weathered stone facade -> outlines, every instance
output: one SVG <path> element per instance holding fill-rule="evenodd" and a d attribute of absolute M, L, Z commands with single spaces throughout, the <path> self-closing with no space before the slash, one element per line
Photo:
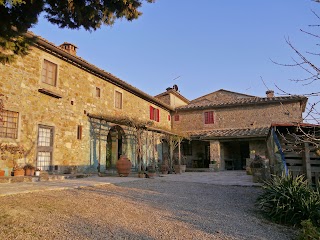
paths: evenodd
<path fill-rule="evenodd" d="M 27 162 L 36 164 L 38 148 L 38 135 L 39 125 L 54 127 L 53 139 L 52 166 L 68 166 L 73 165 L 88 166 L 92 157 L 92 146 L 90 146 L 90 126 L 87 114 L 92 114 L 117 117 L 121 118 L 126 117 L 132 118 L 142 121 L 150 121 L 150 105 L 159 111 L 159 121 L 153 121 L 153 128 L 171 130 L 171 122 L 167 116 L 171 114 L 169 108 L 149 96 L 142 95 L 132 87 L 128 90 L 120 85 L 115 84 L 102 78 L 97 74 L 91 73 L 88 69 L 71 62 L 65 57 L 53 52 L 49 53 L 37 47 L 33 47 L 28 55 L 23 58 L 19 57 L 13 64 L 0 65 L 0 84 L 1 92 L 5 97 L 4 101 L 5 109 L 19 113 L 18 139 L 0 138 L 1 142 L 5 143 L 22 144 L 27 151 L 24 158 L 20 159 L 19 163 L 23 164 Z M 57 78 L 56 87 L 42 82 L 41 78 L 44 59 L 57 65 Z M 122 93 L 122 110 L 115 107 L 115 91 Z M 11 169 L 14 163 L 7 161 L 1 161 L 0 168 Z M 77 139 L 78 126 L 81 126 L 81 139 Z M 101 93 L 97 97 L 97 87 Z"/>
<path fill-rule="evenodd" d="M 195 109 L 180 111 L 179 110 L 174 113 L 179 115 L 179 120 L 175 121 L 173 116 L 173 123 L 172 121 L 173 128 L 179 131 L 195 131 L 215 129 L 234 128 L 248 128 L 269 127 L 272 122 L 302 122 L 302 108 L 299 102 L 284 103 L 278 102 L 280 103 L 274 103 L 259 105 L 254 105 L 219 108 L 198 109 L 194 110 Z M 213 111 L 214 113 L 214 123 L 205 125 L 204 112 Z"/>
<path fill-rule="evenodd" d="M 0 135 L 0 143 L 9 143 L 23 146 L 26 151 L 20 159 L 14 159 L 19 164 L 33 163 L 38 166 L 40 158 L 51 166 L 50 171 L 63 172 L 68 166 L 77 166 L 80 170 L 103 171 L 113 167 L 120 154 L 126 154 L 132 161 L 133 168 L 137 166 L 136 142 L 134 129 L 125 124 L 120 124 L 109 119 L 133 119 L 140 122 L 152 122 L 153 126 L 143 133 L 142 147 L 144 165 L 162 161 L 162 155 L 169 153 L 162 141 L 163 135 L 169 132 L 189 132 L 193 140 L 190 145 L 193 149 L 186 158 L 188 167 L 196 165 L 203 167 L 207 165 L 210 159 L 218 162 L 222 170 L 226 167 L 227 159 L 238 155 L 242 158 L 253 150 L 263 154 L 264 150 L 263 135 L 242 137 L 237 135 L 219 137 L 214 136 L 201 139 L 200 133 L 226 129 L 256 129 L 269 127 L 272 122 L 301 122 L 306 100 L 302 97 L 289 97 L 277 98 L 271 94 L 267 99 L 221 90 L 190 101 L 179 93 L 176 86 L 154 97 L 149 95 L 106 72 L 88 63 L 75 55 L 76 46 L 71 47 L 75 51 L 71 54 L 61 49 L 40 38 L 29 54 L 11 64 L 0 65 L 0 93 L 4 95 L 5 110 L 18 113 L 17 137 L 4 137 Z M 15 163 L 1 155 L 0 169 L 5 169 L 7 176 Z M 43 80 L 44 70 L 53 74 L 47 82 Z M 53 70 L 47 66 L 56 66 L 56 70 Z M 207 112 L 213 112 L 206 118 Z M 242 160 L 236 163 L 241 166 Z"/>
<path fill-rule="evenodd" d="M 193 100 L 175 109 L 172 118 L 172 128 L 178 132 L 189 133 L 192 140 L 190 145 L 192 154 L 186 155 L 186 163 L 189 167 L 206 166 L 209 164 L 209 160 L 213 160 L 217 162 L 221 169 L 244 169 L 245 159 L 249 158 L 250 152 L 254 152 L 259 155 L 266 156 L 266 144 L 265 140 L 267 131 L 271 124 L 275 122 L 279 123 L 302 122 L 302 116 L 307 100 L 304 96 L 297 96 L 275 97 L 273 91 L 269 91 L 266 97 L 262 98 L 229 91 L 222 89 Z M 166 96 L 164 93 L 157 96 Z M 210 146 L 208 151 L 208 144 Z"/>

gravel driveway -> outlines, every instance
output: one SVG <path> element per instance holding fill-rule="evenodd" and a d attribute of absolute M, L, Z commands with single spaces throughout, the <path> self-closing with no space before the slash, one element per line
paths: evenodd
<path fill-rule="evenodd" d="M 255 187 L 221 186 L 201 183 L 179 182 L 174 182 L 159 177 L 159 178 L 101 186 L 57 191 L 49 191 L 0 197 L 0 239 L 267 239 L 278 240 L 292 239 L 295 233 L 292 229 L 269 223 L 255 212 L 254 201 L 260 189 Z"/>

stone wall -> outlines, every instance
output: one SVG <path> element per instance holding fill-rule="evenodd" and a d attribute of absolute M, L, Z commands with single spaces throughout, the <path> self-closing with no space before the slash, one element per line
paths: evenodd
<path fill-rule="evenodd" d="M 248 128 L 269 127 L 272 122 L 300 122 L 302 118 L 300 103 L 278 103 L 270 104 L 252 105 L 224 108 L 202 110 L 184 111 L 179 111 L 175 114 L 179 114 L 179 121 L 175 121 L 174 118 L 172 124 L 174 129 L 181 131 L 192 131 L 213 129 L 236 128 Z M 214 111 L 214 124 L 204 124 L 204 111 Z"/>
<path fill-rule="evenodd" d="M 246 98 L 250 96 L 242 94 L 227 91 L 223 90 L 218 90 L 218 91 L 208 94 L 193 100 L 192 102 L 199 102 L 203 101 L 208 100 L 213 103 L 227 102 L 233 100 L 246 97 Z"/>
<path fill-rule="evenodd" d="M 90 128 L 87 115 L 88 113 L 93 114 L 120 117 L 130 117 L 142 120 L 149 120 L 150 116 L 150 105 L 160 110 L 160 122 L 154 122 L 154 127 L 169 130 L 171 129 L 171 123 L 168 119 L 169 111 L 153 104 L 78 67 L 37 48 L 32 48 L 29 55 L 23 58 L 19 57 L 15 63 L 3 65 L 0 65 L 0 85 L 1 93 L 5 95 L 5 109 L 19 113 L 19 130 L 17 139 L 0 139 L 0 142 L 21 144 L 28 150 L 25 157 L 20 160 L 20 163 L 28 162 L 35 163 L 36 159 L 37 146 L 38 126 L 40 124 L 54 127 L 53 165 L 81 165 L 85 166 L 89 164 L 90 154 Z M 52 86 L 41 82 L 42 65 L 44 59 L 52 62 L 58 64 L 57 86 Z M 116 91 L 122 92 L 123 98 L 123 108 L 119 109 L 115 108 L 114 97 Z M 38 89 L 45 89 L 53 92 L 61 97 L 60 99 L 49 96 L 39 92 Z M 80 124 L 82 127 L 82 140 L 77 139 L 77 129 Z M 100 88 L 100 97 L 96 97 L 96 87 Z M 9 163 L 1 164 L 9 168 L 13 166 Z"/>

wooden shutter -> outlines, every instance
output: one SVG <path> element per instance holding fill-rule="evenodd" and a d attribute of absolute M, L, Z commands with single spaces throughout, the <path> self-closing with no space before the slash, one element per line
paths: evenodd
<path fill-rule="evenodd" d="M 153 120 L 154 118 L 154 109 L 151 105 L 150 107 L 150 120 Z"/>
<path fill-rule="evenodd" d="M 159 109 L 155 109 L 157 110 L 157 117 L 156 121 L 159 122 L 160 120 L 160 113 Z"/>

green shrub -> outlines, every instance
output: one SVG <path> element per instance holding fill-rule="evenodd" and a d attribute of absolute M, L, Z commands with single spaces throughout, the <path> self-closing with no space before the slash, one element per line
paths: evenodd
<path fill-rule="evenodd" d="M 298 240 L 309 240 L 320 239 L 320 234 L 319 229 L 316 228 L 313 224 L 309 218 L 308 220 L 301 221 L 301 224 L 302 228 L 300 233 L 298 237 Z"/>
<path fill-rule="evenodd" d="M 318 188 L 315 190 L 310 187 L 308 183 L 304 178 L 304 176 L 299 176 L 295 178 L 291 176 L 284 176 L 276 177 L 265 183 L 263 187 L 263 193 L 257 198 L 257 204 L 264 214 L 273 221 L 280 223 L 294 225 L 300 225 L 302 221 L 310 219 L 315 226 L 319 226 L 320 214 L 320 196 Z"/>

